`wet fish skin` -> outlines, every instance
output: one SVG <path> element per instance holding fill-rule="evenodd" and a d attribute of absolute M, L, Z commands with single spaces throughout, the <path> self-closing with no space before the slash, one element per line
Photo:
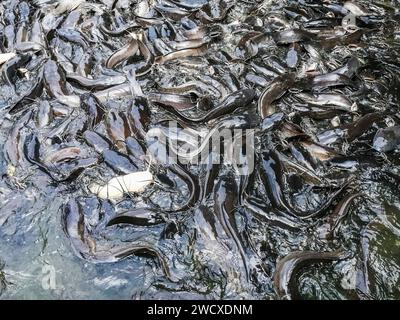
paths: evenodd
<path fill-rule="evenodd" d="M 208 23 L 221 21 L 224 20 L 228 13 L 231 8 L 233 8 L 234 4 L 235 3 L 223 1 L 219 1 L 218 3 L 217 1 L 217 8 L 214 4 L 210 4 L 208 1 L 198 12 L 197 10 L 196 16 L 200 21 L 206 24 Z"/>
<path fill-rule="evenodd" d="M 173 20 L 179 21 L 182 17 L 188 16 L 190 13 L 191 12 L 187 10 L 182 8 L 168 6 L 168 5 L 161 4 L 157 4 L 155 7 L 157 11 L 161 11 L 163 14 L 164 15 Z"/>
<path fill-rule="evenodd" d="M 261 130 L 264 131 L 269 130 L 276 127 L 282 122 L 284 118 L 284 114 L 282 113 L 273 113 L 273 114 L 263 119 L 261 126 Z"/>
<path fill-rule="evenodd" d="M 310 95 L 303 93 L 301 93 L 296 96 L 298 97 L 307 103 L 319 106 L 331 106 L 340 108 L 342 110 L 347 111 L 351 111 L 351 108 L 353 104 L 350 99 L 346 96 L 342 94 L 323 93 L 319 94 Z"/>
<path fill-rule="evenodd" d="M 21 132 L 22 130 L 32 117 L 32 111 L 28 110 L 17 120 L 4 144 L 4 153 L 8 162 L 14 166 L 17 166 L 20 160 L 22 155 L 21 144 Z"/>
<path fill-rule="evenodd" d="M 70 82 L 78 84 L 78 85 L 87 89 L 98 90 L 102 90 L 118 85 L 120 85 L 126 82 L 127 80 L 125 76 L 106 76 L 95 79 L 92 79 L 84 77 L 79 75 L 73 74 L 67 74 L 66 79 Z"/>
<path fill-rule="evenodd" d="M 189 10 L 194 9 L 199 9 L 207 3 L 207 1 L 203 0 L 198 1 L 194 2 L 189 0 L 171 0 L 171 2 L 182 8 Z"/>
<path fill-rule="evenodd" d="M 167 43 L 173 50 L 177 50 L 194 49 L 198 48 L 210 42 L 211 40 L 211 38 L 205 37 L 206 38 L 189 40 L 180 41 L 176 42 L 177 41 L 172 41 Z"/>
<path fill-rule="evenodd" d="M 116 174 L 121 175 L 128 174 L 134 172 L 138 170 L 138 167 L 132 162 L 128 156 L 112 150 L 105 150 L 102 152 L 102 156 L 103 160 Z"/>
<path fill-rule="evenodd" d="M 322 17 L 324 18 L 319 18 L 307 21 L 306 20 L 303 24 L 302 22 L 303 27 L 311 29 L 316 29 L 334 27 L 340 25 L 342 19 L 334 17 L 335 18 L 329 17 Z"/>
<path fill-rule="evenodd" d="M 137 40 L 139 50 L 144 59 L 144 60 L 134 64 L 129 64 L 125 66 L 125 71 L 128 72 L 128 70 L 133 69 L 135 72 L 135 76 L 139 77 L 143 76 L 150 72 L 155 62 L 155 58 L 154 54 L 153 54 L 145 43 L 144 40 L 145 36 L 143 36 L 143 41 L 139 40 Z"/>
<path fill-rule="evenodd" d="M 177 209 L 169 210 L 163 210 L 166 212 L 177 212 L 187 210 L 195 206 L 195 205 L 200 199 L 202 192 L 202 187 L 197 176 L 193 175 L 185 166 L 178 164 L 173 164 L 168 167 L 168 169 L 175 174 L 186 183 L 189 189 L 189 196 L 186 202 L 182 206 Z"/>
<path fill-rule="evenodd" d="M 88 46 L 88 41 L 84 35 L 80 32 L 76 30 L 72 29 L 60 28 L 58 28 L 56 32 L 59 37 L 71 43 L 74 43 L 80 45 L 85 50 Z"/>
<path fill-rule="evenodd" d="M 196 48 L 185 49 L 174 51 L 163 56 L 157 57 L 155 60 L 156 63 L 161 64 L 165 63 L 169 61 L 185 57 L 194 57 L 201 56 L 205 54 L 207 50 L 207 44 L 205 44 L 201 46 Z"/>
<path fill-rule="evenodd" d="M 157 182 L 159 182 L 164 185 L 167 186 L 172 189 L 172 188 L 176 188 L 177 186 L 176 182 L 170 178 L 167 174 L 162 173 L 158 173 L 157 175 L 156 173 L 156 178 Z"/>
<path fill-rule="evenodd" d="M 317 90 L 317 91 L 321 89 L 326 88 L 338 86 L 346 86 L 353 85 L 350 79 L 350 78 L 345 75 L 332 72 L 327 74 L 315 76 L 305 85 L 313 90 Z"/>
<path fill-rule="evenodd" d="M 146 135 L 151 121 L 151 113 L 147 99 L 143 97 L 137 97 L 133 99 L 131 106 L 129 110 L 128 117 L 129 122 L 131 131 L 135 137 L 139 140 L 145 140 Z"/>
<path fill-rule="evenodd" d="M 289 146 L 290 151 L 294 159 L 301 165 L 305 167 L 311 171 L 315 172 L 318 167 L 316 162 L 312 155 L 310 154 L 309 150 L 305 149 L 301 144 L 294 141 Z"/>
<path fill-rule="evenodd" d="M 343 67 L 341 67 L 333 71 L 333 73 L 344 75 L 348 77 L 349 78 L 351 78 L 356 75 L 361 66 L 360 63 L 360 62 L 357 57 L 353 56 L 351 56 Z"/>
<path fill-rule="evenodd" d="M 139 45 L 137 40 L 135 39 L 131 39 L 131 41 L 126 45 L 116 52 L 109 57 L 106 62 L 106 67 L 110 69 L 114 68 L 115 67 L 125 61 L 129 58 L 133 56 L 137 53 L 139 49 Z"/>
<path fill-rule="evenodd" d="M 43 159 L 43 163 L 48 166 L 55 165 L 62 162 L 67 161 L 74 159 L 75 159 L 80 155 L 81 151 L 81 149 L 77 147 L 63 147 L 65 148 L 60 148 L 60 149 L 53 152 L 48 155 Z"/>
<path fill-rule="evenodd" d="M 67 83 L 65 75 L 61 70 L 56 62 L 52 60 L 48 60 L 44 65 L 43 71 L 44 75 L 44 81 L 46 88 L 50 94 L 53 98 L 57 98 L 58 96 L 67 95 L 71 94 L 66 87 L 66 83 Z"/>
<path fill-rule="evenodd" d="M 30 12 L 30 8 L 27 2 L 23 1 L 18 4 L 19 22 L 22 23 L 28 23 L 29 21 Z"/>
<path fill-rule="evenodd" d="M 203 117 L 202 121 L 208 121 L 232 112 L 238 108 L 248 106 L 255 97 L 256 93 L 253 89 L 242 89 L 228 95 L 223 101 L 207 114 Z"/>
<path fill-rule="evenodd" d="M 367 113 L 355 121 L 351 123 L 340 126 L 336 128 L 327 130 L 322 132 L 317 135 L 317 137 L 321 144 L 326 145 L 333 144 L 340 141 L 345 140 L 351 142 L 358 138 L 371 128 L 374 123 L 381 119 L 381 114 L 377 113 Z"/>
<path fill-rule="evenodd" d="M 100 24 L 99 26 L 99 30 L 103 33 L 109 36 L 116 37 L 118 37 L 126 34 L 130 32 L 131 29 L 141 28 L 140 27 L 139 21 L 137 22 L 136 22 L 128 24 L 121 26 L 117 29 L 113 30 L 108 29 L 104 24 Z"/>
<path fill-rule="evenodd" d="M 294 282 L 299 269 L 307 265 L 320 262 L 327 262 L 341 260 L 347 257 L 343 250 L 336 250 L 338 251 L 326 252 L 300 251 L 291 252 L 283 258 L 278 261 L 273 279 L 275 290 L 279 298 L 284 299 L 288 299 L 297 298 L 295 291 L 295 286 Z"/>
<path fill-rule="evenodd" d="M 184 30 L 183 33 L 184 37 L 188 40 L 195 40 L 202 39 L 205 37 L 217 38 L 218 37 L 223 33 L 223 29 L 218 25 L 202 25 L 197 27 L 196 27 L 189 30 Z"/>
<path fill-rule="evenodd" d="M 131 158 L 133 158 L 135 163 L 138 164 L 138 162 L 142 162 L 144 159 L 146 155 L 146 149 L 141 142 L 135 138 L 131 136 L 125 140 L 125 142 L 127 151 Z"/>
<path fill-rule="evenodd" d="M 194 213 L 194 220 L 198 223 L 200 231 L 209 239 L 214 239 L 218 241 L 226 237 L 226 235 L 222 227 L 219 223 L 217 218 L 214 212 L 208 207 L 201 203 L 196 209 Z"/>
<path fill-rule="evenodd" d="M 389 152 L 394 150 L 400 146 L 400 126 L 395 126 L 386 128 L 382 129 L 379 129 L 375 135 L 373 141 L 373 149 L 380 152 Z"/>
<path fill-rule="evenodd" d="M 112 147 L 112 143 L 106 138 L 102 136 L 98 133 L 94 131 L 92 131 L 88 130 L 84 132 L 83 137 L 86 143 L 91 146 L 97 151 L 95 152 L 101 153 L 105 150 L 113 148 Z"/>
<path fill-rule="evenodd" d="M 148 97 L 150 101 L 151 101 L 158 104 L 168 105 L 178 110 L 187 110 L 192 109 L 195 105 L 193 101 L 189 96 L 185 95 L 170 94 L 164 93 L 157 93 L 153 92 L 155 93 L 150 93 Z"/>
<path fill-rule="evenodd" d="M 53 110 L 49 102 L 47 101 L 40 101 L 38 109 L 36 113 L 36 123 L 39 128 L 43 128 L 50 124 L 53 118 L 54 114 Z"/>
<path fill-rule="evenodd" d="M 47 168 L 41 163 L 40 156 L 40 145 L 38 137 L 34 134 L 33 133 L 31 134 L 25 138 L 24 145 L 24 155 L 27 160 L 33 164 L 38 166 L 38 168 L 49 175 L 51 175 L 51 174 Z"/>
<path fill-rule="evenodd" d="M 143 241 L 134 241 L 128 244 L 116 246 L 112 247 L 96 241 L 93 235 L 88 229 L 84 211 L 81 204 L 75 199 L 71 199 L 63 206 L 62 225 L 64 230 L 77 256 L 87 261 L 94 263 L 111 263 L 116 262 L 135 254 L 147 253 L 156 257 L 159 261 L 164 272 L 168 279 L 175 282 L 177 279 L 170 271 L 164 255 L 152 245 Z"/>
<path fill-rule="evenodd" d="M 235 213 L 237 210 L 239 191 L 234 177 L 232 173 L 221 177 L 215 186 L 214 191 L 214 211 L 220 223 L 224 229 L 226 234 L 230 236 L 234 241 L 237 248 L 242 259 L 244 269 L 246 273 L 246 279 L 249 280 L 248 260 L 241 240 L 240 235 L 235 218 Z"/>
<path fill-rule="evenodd" d="M 224 115 L 229 114 L 233 112 L 238 108 L 248 106 L 252 102 L 255 97 L 256 93 L 253 89 L 241 89 L 240 91 L 234 92 L 229 95 L 219 104 L 204 116 L 196 118 L 190 118 L 175 110 L 166 106 L 167 109 L 180 117 L 184 120 L 188 122 L 198 123 L 201 122 L 207 122 L 214 119 Z"/>
<path fill-rule="evenodd" d="M 297 218 L 290 216 L 284 215 L 278 212 L 274 212 L 272 208 L 266 205 L 264 200 L 251 197 L 246 197 L 243 203 L 244 206 L 254 214 L 255 218 L 261 221 L 277 227 L 292 231 L 297 231 L 302 230 L 305 226 L 304 222 Z"/>
<path fill-rule="evenodd" d="M 95 92 L 94 94 L 97 99 L 102 103 L 106 103 L 110 100 L 112 99 L 116 99 L 126 97 L 131 97 L 132 95 L 132 88 L 130 83 L 124 83 L 122 84 L 113 86 L 103 90 Z"/>
<path fill-rule="evenodd" d="M 24 54 L 19 54 L 4 63 L 1 67 L 1 74 L 3 79 L 7 84 L 9 86 L 13 89 L 13 92 L 15 92 L 15 82 L 17 74 L 18 69 L 26 65 L 31 59 L 30 55 Z"/>
<path fill-rule="evenodd" d="M 160 215 L 154 210 L 149 208 L 136 208 L 130 209 L 119 213 L 108 221 L 107 226 L 117 225 L 122 224 L 127 224 L 141 226 L 150 226 L 160 224 L 164 222 Z"/>
<path fill-rule="evenodd" d="M 347 9 L 349 11 L 356 16 L 365 16 L 369 15 L 369 11 L 360 4 L 355 2 L 356 1 L 347 1 L 343 4 L 343 8 Z"/>
<path fill-rule="evenodd" d="M 122 112 L 118 112 L 114 110 L 110 110 L 107 115 L 106 118 L 107 132 L 112 141 L 113 141 L 119 150 L 124 151 L 125 149 L 125 139 L 131 135 L 131 131 L 129 123 L 126 114 Z"/>
<path fill-rule="evenodd" d="M 353 123 L 344 126 L 344 127 L 347 131 L 346 132 L 347 137 L 349 141 L 353 141 L 355 139 L 360 136 L 369 129 L 370 129 L 372 125 L 382 118 L 382 114 L 378 112 L 371 112 L 373 113 L 368 113 L 361 117 Z"/>
<path fill-rule="evenodd" d="M 294 210 L 290 207 L 285 198 L 282 190 L 283 182 L 281 174 L 282 172 L 281 164 L 277 157 L 275 157 L 273 152 L 267 152 L 262 157 L 262 163 L 260 167 L 260 176 L 267 190 L 269 198 L 274 208 L 283 210 L 295 216 Z"/>
<path fill-rule="evenodd" d="M 207 199 L 210 195 L 211 197 L 215 184 L 215 183 L 221 170 L 221 165 L 219 164 L 212 163 L 212 157 L 210 157 L 210 161 L 206 164 L 207 170 L 206 168 L 206 173 L 202 179 L 203 183 L 203 188 L 202 199 Z"/>
<path fill-rule="evenodd" d="M 299 141 L 299 145 L 309 152 L 311 156 L 313 156 L 315 160 L 322 161 L 322 162 L 330 160 L 336 157 L 340 156 L 340 153 L 333 149 L 328 147 L 309 140 Z"/>
<path fill-rule="evenodd" d="M 96 97 L 96 96 L 91 93 L 87 94 L 84 94 L 81 98 L 81 105 L 82 109 L 86 111 L 89 117 L 88 121 L 89 125 L 89 128 L 92 129 L 96 127 L 104 118 L 105 117 L 106 109 Z"/>
<path fill-rule="evenodd" d="M 274 34 L 274 38 L 275 42 L 279 45 L 296 43 L 298 42 L 309 41 L 315 38 L 315 35 L 305 30 L 299 29 L 288 29 L 290 30 L 285 30 Z"/>
<path fill-rule="evenodd" d="M 271 202 L 273 208 L 282 212 L 301 219 L 308 219 L 320 216 L 329 208 L 332 203 L 345 189 L 351 181 L 350 180 L 341 185 L 338 190 L 332 193 L 325 201 L 322 205 L 315 209 L 303 212 L 292 207 L 286 199 L 284 194 L 283 173 L 282 163 L 275 151 L 272 150 L 262 153 L 261 164 L 259 168 L 259 173 L 262 181 L 267 191 L 267 195 Z"/>
<path fill-rule="evenodd" d="M 203 153 L 209 145 L 209 140 L 211 139 L 222 130 L 231 129 L 229 130 L 238 129 L 248 129 L 253 128 L 259 125 L 259 118 L 253 114 L 245 114 L 240 116 L 236 115 L 232 116 L 227 116 L 222 119 L 215 125 L 212 128 L 203 139 L 199 147 L 189 152 L 181 152 L 171 143 L 171 149 L 178 157 L 180 162 L 191 163 L 192 159 L 196 160 L 195 156 L 196 157 Z M 196 140 L 196 146 L 198 143 Z"/>
<path fill-rule="evenodd" d="M 349 34 L 334 36 L 336 37 L 320 37 L 319 40 L 319 44 L 323 47 L 327 49 L 329 49 L 333 48 L 338 45 L 346 45 L 355 44 L 359 43 L 361 38 L 367 31 L 363 29 L 359 29 Z"/>
<path fill-rule="evenodd" d="M 14 51 L 15 34 L 14 27 L 13 25 L 9 25 L 4 28 L 4 33 L 6 42 L 5 47 L 8 49 L 6 50 L 10 52 Z M 4 55 L 3 58 L 4 60 Z"/>
<path fill-rule="evenodd" d="M 63 209 L 62 223 L 65 233 L 68 237 L 76 254 L 82 258 L 86 259 L 95 249 L 95 242 L 91 238 L 88 230 L 86 225 L 82 207 L 80 203 L 75 199 L 70 199 Z"/>
<path fill-rule="evenodd" d="M 266 118 L 275 112 L 272 107 L 272 103 L 276 100 L 283 96 L 289 88 L 293 86 L 295 82 L 295 78 L 293 73 L 288 74 L 280 76 L 276 78 L 268 85 L 259 98 L 258 103 L 258 111 L 262 119 Z"/>
<path fill-rule="evenodd" d="M 59 183 L 69 182 L 76 179 L 86 168 L 96 165 L 98 161 L 97 158 L 93 158 L 77 159 L 71 162 L 67 162 L 60 168 L 55 168 L 53 164 L 48 165 L 44 163 L 41 157 L 40 143 L 38 138 L 36 134 L 32 133 L 25 138 L 23 149 L 26 160 L 32 164 L 37 166 L 40 170 L 47 174 L 51 179 Z"/>
<path fill-rule="evenodd" d="M 65 19 L 62 25 L 62 28 L 65 29 L 74 29 L 78 27 L 79 19 L 80 21 L 82 12 L 78 9 L 74 9 L 76 10 L 72 10 Z"/>
<path fill-rule="evenodd" d="M 327 181 L 325 178 L 319 176 L 313 169 L 307 168 L 307 167 L 297 163 L 297 162 L 281 153 L 282 152 L 276 152 L 278 156 L 282 163 L 282 165 L 285 169 L 286 172 L 295 172 L 302 176 L 306 183 L 310 185 L 325 186 L 333 183 Z"/>
<path fill-rule="evenodd" d="M 360 192 L 357 193 L 351 193 L 341 200 L 335 208 L 332 213 L 329 217 L 329 231 L 328 229 L 327 239 L 334 239 L 335 235 L 337 234 L 337 230 L 341 221 L 345 218 L 354 199 L 365 196 Z"/>
<path fill-rule="evenodd" d="M 16 102 L 11 105 L 8 109 L 9 114 L 15 114 L 19 112 L 29 106 L 35 99 L 36 98 L 41 96 L 43 92 L 44 87 L 43 70 L 44 69 L 40 69 L 38 74 L 35 80 L 35 83 L 30 90 L 26 94 L 19 98 L 18 98 Z"/>
<path fill-rule="evenodd" d="M 307 138 L 309 137 L 303 130 L 300 126 L 292 122 L 286 121 L 284 122 L 283 122 L 279 128 L 280 133 L 283 138 L 283 139 L 288 140 L 295 138 L 304 137 L 302 138 Z"/>
<path fill-rule="evenodd" d="M 292 45 L 289 50 L 286 57 L 286 62 L 289 68 L 295 68 L 297 65 L 299 60 L 298 56 L 298 52 L 299 48 L 294 45 Z"/>

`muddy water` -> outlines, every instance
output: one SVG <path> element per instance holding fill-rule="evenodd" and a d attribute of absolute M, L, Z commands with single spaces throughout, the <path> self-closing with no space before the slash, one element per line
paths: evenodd
<path fill-rule="evenodd" d="M 384 152 L 375 144 L 374 136 L 379 129 L 398 126 L 399 87 L 400 3 L 396 1 L 321 2 L 317 1 L 171 1 L 71 1 L 75 6 L 52 5 L 50 1 L 27 1 L 7 0 L 0 3 L 1 53 L 12 52 L 28 59 L 16 68 L 2 66 L 0 85 L 0 265 L 0 298 L 45 299 L 250 299 L 300 298 L 305 299 L 399 299 L 400 249 L 399 155 L 395 141 L 398 137 L 390 137 L 394 147 Z M 191 184 L 159 158 L 151 161 L 150 172 L 165 175 L 141 192 L 127 195 L 117 201 L 102 199 L 89 190 L 92 183 L 104 184 L 112 178 L 126 173 L 113 162 L 129 155 L 130 166 L 139 171 L 149 168 L 149 160 L 126 151 L 128 136 L 135 137 L 146 149 L 150 144 L 131 132 L 119 139 L 125 122 L 112 121 L 112 115 L 129 113 L 133 99 L 139 94 L 149 101 L 145 108 L 151 115 L 145 129 L 162 128 L 161 120 L 177 120 L 194 130 L 210 131 L 227 119 L 238 125 L 245 115 L 252 119 L 245 127 L 255 129 L 255 170 L 248 177 L 238 174 L 231 165 L 220 164 L 216 173 L 201 165 L 181 165 L 202 190 L 186 208 L 181 211 L 191 192 Z M 68 74 L 94 79 L 122 76 L 132 91 L 120 98 L 115 90 L 100 100 L 105 114 L 98 117 L 83 107 L 83 96 L 103 90 L 63 79 L 53 82 L 54 76 Z M 292 273 L 289 296 L 280 294 L 276 280 L 279 261 L 296 251 L 331 252 L 335 250 L 346 252 L 343 258 L 329 262 L 308 261 Z M 208 114 L 200 104 L 211 99 L 211 110 L 220 106 L 227 97 L 244 89 L 255 90 L 251 101 L 209 121 L 190 121 Z M 108 220 L 127 209 L 152 207 L 157 223 L 126 223 L 107 226 Z M 175 92 L 175 98 L 184 96 L 183 111 L 173 112 L 175 103 L 154 101 L 154 96 L 166 98 L 160 87 L 175 88 L 191 81 L 197 81 L 195 92 Z M 147 250 L 114 262 L 101 262 L 96 252 L 103 250 L 111 257 L 115 249 L 145 242 Z M 140 53 L 107 68 L 110 57 L 131 41 L 132 35 L 143 44 Z M 112 142 L 108 149 L 120 155 L 108 159 L 84 138 L 86 130 L 97 132 Z M 66 205 L 76 200 L 82 210 L 83 223 L 74 229 L 66 229 Z M 42 165 L 61 148 L 79 148 L 79 155 L 58 156 L 58 162 Z M 343 95 L 340 105 L 330 101 L 323 106 L 316 104 L 315 97 L 325 94 Z M 27 151 L 32 134 L 38 138 L 39 161 L 32 161 Z M 35 23 L 40 25 L 41 48 L 22 49 L 30 45 Z M 344 186 L 320 214 L 300 219 L 296 214 L 315 211 L 339 190 Z M 55 61 L 59 69 L 46 81 L 40 77 L 51 66 L 48 61 Z M 281 154 L 282 169 L 268 168 L 274 153 Z M 172 59 L 171 54 L 186 46 L 197 50 Z M 332 79 L 318 78 L 344 66 L 348 68 Z M 81 164 L 75 160 L 90 161 L 78 174 L 66 179 Z M 41 80 L 45 88 L 24 98 Z M 282 188 L 286 205 L 278 201 L 276 186 Z M 336 128 L 332 140 L 326 141 L 322 133 Z M 352 194 L 359 194 L 344 207 L 340 205 Z M 192 34 L 200 44 L 187 43 Z M 149 248 L 159 251 L 163 258 L 157 258 Z M 339 220 L 336 215 L 341 208 L 344 214 Z M 289 125 L 295 127 L 299 134 L 287 129 Z M 71 230 L 83 236 L 74 239 Z M 205 177 L 214 174 L 214 181 Z M 57 85 L 63 88 L 61 97 Z"/>

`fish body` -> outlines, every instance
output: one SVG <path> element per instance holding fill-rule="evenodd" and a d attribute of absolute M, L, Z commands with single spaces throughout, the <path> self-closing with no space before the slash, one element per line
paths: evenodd
<path fill-rule="evenodd" d="M 138 193 L 144 191 L 146 187 L 152 183 L 154 179 L 153 175 L 148 171 L 138 171 L 140 172 L 135 172 L 125 175 L 116 177 L 111 179 L 107 184 L 103 185 L 94 184 L 89 186 L 89 190 L 100 198 L 105 199 L 114 200 L 118 200 L 122 199 L 125 194 L 134 193 Z"/>
<path fill-rule="evenodd" d="M 16 53 L 11 52 L 9 53 L 0 53 L 0 65 L 1 65 L 11 59 L 15 57 L 16 55 Z"/>
<path fill-rule="evenodd" d="M 298 251 L 290 253 L 282 259 L 278 261 L 274 275 L 273 280 L 276 292 L 279 298 L 289 299 L 293 298 L 294 292 L 296 273 L 304 266 L 320 262 L 327 262 L 344 259 L 346 255 L 342 250 L 329 252 Z"/>
<path fill-rule="evenodd" d="M 287 75 L 283 75 L 278 77 L 271 82 L 266 88 L 261 95 L 258 101 L 258 110 L 261 117 L 263 119 L 269 116 L 275 112 L 274 108 L 272 103 L 284 95 L 289 88 L 295 84 L 294 74 L 289 74 Z"/>
<path fill-rule="evenodd" d="M 394 150 L 400 146 L 400 126 L 392 126 L 394 127 L 390 127 L 383 129 L 379 129 L 374 137 L 373 142 L 373 149 L 380 152 L 389 152 Z"/>

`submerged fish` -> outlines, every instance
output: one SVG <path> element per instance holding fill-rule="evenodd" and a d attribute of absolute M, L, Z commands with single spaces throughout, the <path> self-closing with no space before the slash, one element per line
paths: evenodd
<path fill-rule="evenodd" d="M 400 146 L 400 126 L 392 126 L 394 127 L 390 127 L 383 129 L 379 129 L 374 137 L 373 142 L 373 148 L 378 151 L 381 152 L 389 152 L 394 150 Z"/>
<path fill-rule="evenodd" d="M 241 107 L 247 107 L 251 103 L 255 96 L 255 91 L 252 89 L 242 89 L 227 96 L 221 103 L 216 106 L 206 114 L 202 116 L 196 118 L 192 118 L 187 116 L 183 114 L 179 111 L 172 107 L 165 105 L 162 106 L 172 113 L 178 116 L 185 121 L 190 122 L 198 123 L 199 122 L 206 122 L 221 116 L 232 113 L 232 112 Z"/>
<path fill-rule="evenodd" d="M 327 252 L 299 251 L 290 253 L 282 259 L 278 260 L 275 272 L 273 278 L 275 290 L 279 298 L 292 299 L 295 293 L 295 283 L 294 283 L 296 275 L 300 268 L 310 264 L 321 262 L 327 262 L 344 259 L 347 256 L 343 250 L 337 250 L 339 251 Z"/>
<path fill-rule="evenodd" d="M 149 254 L 156 257 L 159 261 L 166 276 L 172 281 L 177 281 L 176 277 L 172 275 L 169 268 L 164 255 L 153 245 L 145 241 L 139 240 L 126 244 L 111 246 L 97 240 L 95 235 L 93 235 L 93 231 L 89 229 L 84 212 L 84 209 L 78 200 L 72 199 L 63 208 L 63 214 L 62 221 L 64 230 L 76 254 L 80 257 L 94 263 L 111 263 L 116 262 L 135 254 Z"/>
<path fill-rule="evenodd" d="M 216 185 L 214 191 L 214 210 L 219 221 L 225 231 L 233 240 L 242 259 L 244 269 L 246 273 L 246 278 L 249 279 L 248 261 L 240 236 L 235 217 L 236 206 L 238 203 L 238 198 L 239 194 L 235 179 L 231 173 L 226 176 L 221 178 Z"/>
<path fill-rule="evenodd" d="M 332 193 L 323 204 L 321 204 L 318 208 L 303 212 L 293 207 L 286 198 L 284 192 L 284 185 L 282 164 L 278 156 L 275 151 L 271 150 L 262 154 L 262 161 L 259 170 L 261 179 L 267 191 L 267 195 L 275 209 L 280 211 L 302 219 L 307 219 L 320 216 L 329 208 L 332 203 L 345 189 L 348 185 L 350 181 L 347 182 L 341 185 L 338 190 Z"/>

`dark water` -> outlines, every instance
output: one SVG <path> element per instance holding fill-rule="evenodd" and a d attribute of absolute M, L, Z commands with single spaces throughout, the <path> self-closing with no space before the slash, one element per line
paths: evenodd
<path fill-rule="evenodd" d="M 4 299 L 160 299 L 275 299 L 280 298 L 274 278 L 278 261 L 294 251 L 330 252 L 339 249 L 346 253 L 344 258 L 326 263 L 310 262 L 294 272 L 290 286 L 291 298 L 314 299 L 400 299 L 399 156 L 395 134 L 389 137 L 394 147 L 384 152 L 373 142 L 377 129 L 399 126 L 400 17 L 398 1 L 359 1 L 350 3 L 313 1 L 171 1 L 76 1 L 76 7 L 62 6 L 75 2 L 31 1 L 6 0 L 0 3 L 0 52 L 16 52 L 23 62 L 2 67 L 0 85 L 0 166 L 2 178 L 0 184 L 0 297 Z M 243 115 L 252 119 L 245 127 L 255 129 L 255 171 L 246 176 L 239 175 L 233 167 L 225 164 L 210 168 L 198 165 L 183 166 L 201 191 L 185 210 L 179 210 L 189 197 L 191 185 L 158 158 L 149 168 L 154 175 L 162 173 L 174 182 L 171 186 L 162 178 L 137 194 L 127 195 L 120 201 L 101 200 L 88 189 L 92 183 L 104 183 L 122 173 L 85 139 L 85 131 L 96 131 L 111 141 L 110 150 L 129 156 L 137 171 L 147 170 L 149 160 L 126 151 L 128 136 L 134 137 L 147 148 L 149 143 L 134 133 L 120 130 L 127 122 L 113 121 L 113 115 L 128 115 L 138 83 L 148 101 L 149 119 L 147 128 L 163 128 L 159 120 L 178 120 L 195 130 L 210 131 L 225 119 L 238 123 Z M 254 98 L 215 120 L 192 123 L 155 99 L 162 87 L 175 87 L 196 80 L 196 90 L 179 92 L 193 108 L 182 112 L 188 118 L 206 114 L 199 107 L 202 101 L 211 101 L 211 111 L 227 96 L 245 88 L 254 90 Z M 114 90 L 102 102 L 97 117 L 83 105 L 88 93 L 97 94 L 102 89 L 84 86 L 62 76 L 66 74 L 95 79 L 122 76 L 134 92 L 121 96 Z M 125 209 L 151 206 L 159 223 L 106 225 L 109 219 Z M 116 262 L 100 263 L 93 252 L 104 247 L 111 257 L 113 250 L 139 242 L 162 253 L 162 260 L 147 250 Z M 107 59 L 130 41 L 133 34 L 150 52 L 148 60 L 142 46 L 139 54 L 107 69 Z M 346 184 L 319 216 L 303 219 L 293 216 L 274 199 L 274 186 L 282 187 L 285 200 L 296 213 L 315 210 Z M 66 205 L 79 202 L 84 218 L 76 232 L 84 235 L 83 240 L 66 230 Z M 345 106 L 329 102 L 324 107 L 308 100 L 324 94 L 344 95 Z M 29 139 L 38 138 L 39 162 L 28 158 Z M 351 201 L 342 219 L 336 219 L 335 210 L 352 194 L 360 194 Z M 199 50 L 167 61 L 168 54 L 186 46 Z M 73 152 L 46 163 L 60 150 L 67 147 L 79 148 L 78 156 Z M 42 81 L 41 76 L 51 60 L 56 62 L 57 71 Z M 344 66 L 349 67 L 333 80 L 317 78 Z M 282 168 L 266 168 L 275 153 L 281 155 Z M 256 106 L 264 94 L 269 118 L 263 122 L 263 111 Z M 331 141 L 326 142 L 321 133 L 338 127 Z M 31 43 L 35 25 L 40 27 L 35 41 L 42 41 L 38 49 Z M 79 165 L 78 160 L 91 163 L 65 182 Z M 45 88 L 26 96 L 40 80 Z M 196 43 L 183 43 L 192 34 Z M 163 258 L 172 276 L 166 276 Z M 337 222 L 335 232 L 326 233 Z M 275 86 L 276 92 L 264 92 Z M 278 178 L 264 175 L 273 172 Z M 133 69 L 137 80 L 128 71 Z M 63 92 L 56 92 L 59 83 Z"/>

